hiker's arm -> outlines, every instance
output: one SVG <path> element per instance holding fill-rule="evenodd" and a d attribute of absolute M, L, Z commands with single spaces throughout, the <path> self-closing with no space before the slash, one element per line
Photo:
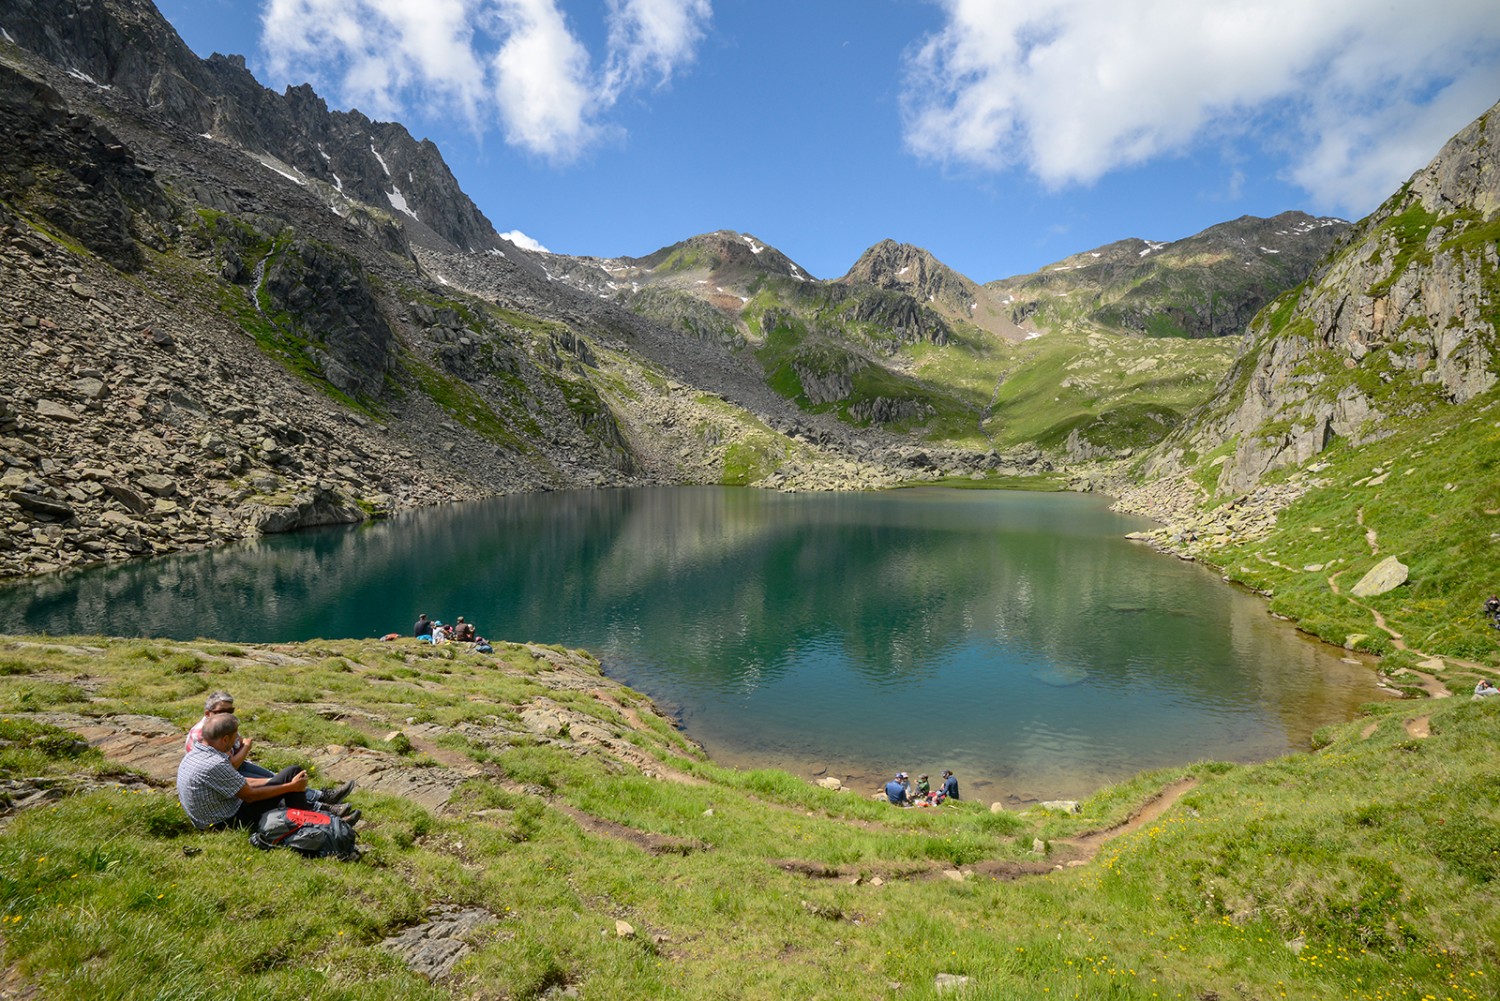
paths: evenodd
<path fill-rule="evenodd" d="M 232 765 L 238 770 L 247 759 L 251 746 L 253 742 L 253 738 L 246 738 L 239 742 L 238 748 L 231 753 L 230 758 Z"/>

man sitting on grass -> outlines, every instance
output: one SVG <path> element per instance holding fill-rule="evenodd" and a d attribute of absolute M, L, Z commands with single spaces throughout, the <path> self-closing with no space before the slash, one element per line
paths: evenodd
<path fill-rule="evenodd" d="M 317 809 L 320 804 L 325 812 L 339 814 L 352 826 L 361 815 L 357 809 L 331 807 L 347 794 L 353 783 L 347 783 L 317 805 L 310 803 L 306 795 L 309 780 L 306 771 L 295 766 L 287 768 L 269 778 L 246 778 L 236 770 L 229 756 L 238 732 L 238 720 L 233 714 L 212 715 L 203 725 L 200 738 L 183 758 L 178 770 L 177 787 L 179 798 L 187 814 L 197 828 L 205 829 L 223 826 L 245 827 L 254 825 L 259 817 L 283 801 L 290 808 Z"/>

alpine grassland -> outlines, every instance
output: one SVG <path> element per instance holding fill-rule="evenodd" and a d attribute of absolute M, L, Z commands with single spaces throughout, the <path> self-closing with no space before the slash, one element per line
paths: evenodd
<path fill-rule="evenodd" d="M 1449 662 L 1445 680 L 1470 687 L 1481 673 L 1500 663 L 1500 634 L 1490 627 L 1480 606 L 1500 585 L 1494 575 L 1496 541 L 1500 536 L 1500 391 L 1491 391 L 1461 406 L 1442 406 L 1390 426 L 1391 434 L 1356 447 L 1340 440 L 1317 458 L 1313 488 L 1280 513 L 1269 536 L 1208 551 L 1205 558 L 1238 581 L 1270 595 L 1272 612 L 1297 619 L 1300 628 L 1330 642 L 1388 656 L 1388 669 L 1412 666 L 1408 650 L 1474 663 L 1468 666 Z M 1381 595 L 1360 600 L 1349 593 L 1362 576 L 1389 555 L 1410 567 L 1409 583 Z"/>
<path fill-rule="evenodd" d="M 834 791 L 782 771 L 737 771 L 714 764 L 642 696 L 605 678 L 591 657 L 559 648 L 500 644 L 493 656 L 406 640 L 275 644 L 0 637 L 0 932 L 8 989 L 44 998 L 798 998 L 1336 999 L 1489 998 L 1500 992 L 1500 783 L 1493 751 L 1500 736 L 1500 699 L 1372 703 L 1360 719 L 1319 732 L 1319 750 L 1256 765 L 1199 762 L 1136 776 L 1069 809 L 1008 811 L 965 800 L 927 809 L 894 809 L 864 789 Z M 253 757 L 273 766 L 308 763 L 316 786 L 358 773 L 362 860 L 343 863 L 251 848 L 243 831 L 196 832 L 170 785 L 184 732 L 216 689 L 234 692 Z M 459 909 L 478 918 L 434 949 L 452 948 L 457 962 L 430 980 L 408 966 L 392 939 Z"/>
<path fill-rule="evenodd" d="M 1074 428 L 1095 428 L 1104 449 L 1140 448 L 1155 443 L 1172 427 L 1169 422 L 1154 421 L 1150 428 L 1139 424 L 1139 413 L 1146 408 L 1165 416 L 1184 414 L 1206 400 L 1233 360 L 1235 345 L 1225 340 L 1169 340 L 1058 330 L 1009 347 L 996 375 L 984 427 L 985 434 L 1000 448 L 1035 443 L 1051 448 L 1064 444 Z"/>

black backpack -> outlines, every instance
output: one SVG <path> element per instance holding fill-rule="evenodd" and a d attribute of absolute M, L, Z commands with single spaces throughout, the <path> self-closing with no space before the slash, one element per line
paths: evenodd
<path fill-rule="evenodd" d="M 341 860 L 358 860 L 359 852 L 355 845 L 356 835 L 354 829 L 342 819 L 317 811 L 296 808 L 278 807 L 267 812 L 261 816 L 249 839 L 252 845 L 263 850 L 280 847 L 290 848 L 308 857 L 331 857 Z"/>

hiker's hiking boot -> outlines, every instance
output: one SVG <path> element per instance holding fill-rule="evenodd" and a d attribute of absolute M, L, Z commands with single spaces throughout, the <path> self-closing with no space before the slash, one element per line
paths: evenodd
<path fill-rule="evenodd" d="M 326 806 L 341 803 L 356 787 L 355 781 L 351 779 L 337 786 L 320 790 L 320 802 Z"/>

